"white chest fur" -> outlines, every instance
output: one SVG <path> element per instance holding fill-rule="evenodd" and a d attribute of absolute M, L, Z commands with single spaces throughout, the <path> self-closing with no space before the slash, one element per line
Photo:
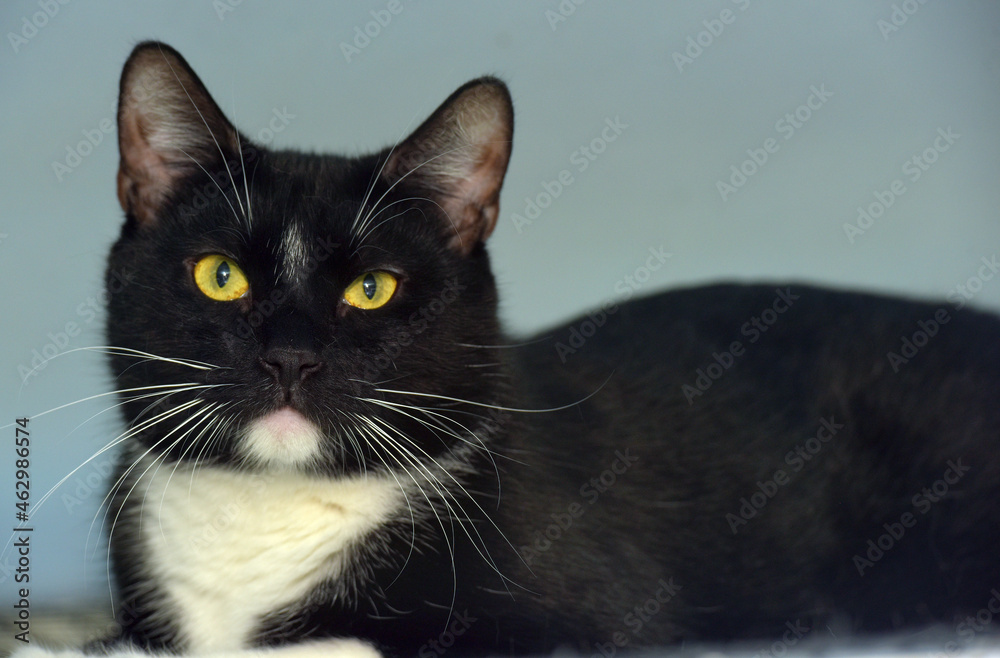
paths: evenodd
<path fill-rule="evenodd" d="M 149 547 L 152 572 L 165 591 L 188 651 L 227 650 L 245 647 L 261 615 L 301 602 L 318 583 L 339 576 L 350 558 L 352 548 L 370 532 L 397 515 L 405 506 L 405 498 L 394 478 L 376 476 L 326 480 L 290 473 L 259 475 L 238 474 L 224 470 L 200 468 L 193 475 L 189 469 L 152 468 L 131 496 L 144 497 L 141 526 L 144 543 Z"/>

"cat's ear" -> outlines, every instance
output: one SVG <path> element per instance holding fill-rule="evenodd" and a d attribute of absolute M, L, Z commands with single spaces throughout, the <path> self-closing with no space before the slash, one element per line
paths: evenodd
<path fill-rule="evenodd" d="M 513 109 L 510 95 L 505 85 L 495 78 L 485 77 L 467 83 L 455 92 L 409 137 L 392 151 L 385 168 L 385 176 L 392 182 L 402 179 L 417 185 L 442 208 L 450 223 L 448 230 L 452 247 L 465 255 L 489 236 L 495 227 L 499 212 L 499 194 L 510 156 L 513 131 Z"/>
<path fill-rule="evenodd" d="M 124 210 L 142 223 L 154 223 L 161 207 L 180 180 L 194 171 L 220 166 L 230 154 L 238 153 L 239 141 L 236 131 L 225 117 L 204 86 L 179 53 L 163 43 L 145 42 L 136 47 L 125 64 L 121 79 L 118 113 L 120 164 L 117 180 L 119 200 Z"/>

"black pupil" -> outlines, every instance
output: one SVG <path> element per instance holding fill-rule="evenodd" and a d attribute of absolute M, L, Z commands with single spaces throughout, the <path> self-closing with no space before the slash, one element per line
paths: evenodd
<path fill-rule="evenodd" d="M 369 272 L 364 279 L 362 285 L 364 293 L 369 300 L 373 299 L 376 293 L 377 285 L 374 275 Z"/>
<path fill-rule="evenodd" d="M 229 264 L 227 262 L 223 261 L 218 267 L 216 271 L 216 281 L 219 288 L 224 288 L 229 279 L 231 273 Z"/>

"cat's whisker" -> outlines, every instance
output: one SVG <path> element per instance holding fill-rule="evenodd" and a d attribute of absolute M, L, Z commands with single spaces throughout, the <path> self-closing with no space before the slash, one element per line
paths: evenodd
<path fill-rule="evenodd" d="M 204 403 L 203 399 L 194 399 L 173 408 L 162 412 L 156 416 L 131 427 L 113 440 L 87 461 L 107 450 L 121 444 L 138 435 L 147 429 L 177 414 L 182 413 L 186 410 Z M 89 541 L 101 510 L 107 505 L 114 495 L 117 489 L 133 468 L 134 464 L 126 470 L 110 488 L 99 506 L 88 532 L 87 541 L 85 545 L 89 545 Z M 107 511 L 104 512 L 106 519 Z M 156 445 L 160 444 L 159 440 Z"/>
<path fill-rule="evenodd" d="M 385 428 L 379 431 L 383 436 L 408 454 L 410 451 L 391 438 L 385 430 L 389 430 L 393 432 L 403 441 L 409 444 L 425 457 L 429 462 L 440 468 L 443 473 L 448 476 L 465 496 L 472 500 L 471 496 L 464 486 L 449 469 L 443 467 L 429 454 L 411 439 L 390 423 L 376 416 L 361 418 L 374 428 L 374 422 Z M 450 507 L 450 501 L 454 501 L 461 508 L 461 504 L 437 475 L 433 474 L 425 463 L 414 457 L 412 463 L 425 473 L 443 501 Z M 467 520 L 468 515 L 463 513 Z"/>
<path fill-rule="evenodd" d="M 230 208 L 237 222 L 246 223 L 246 216 L 244 212 L 242 217 L 236 210 L 236 208 L 230 200 L 228 195 L 225 190 L 208 170 L 203 166 L 201 162 L 178 146 L 177 149 L 195 163 L 215 185 L 220 192 L 222 197 Z M 241 212 L 243 211 L 242 204 L 236 191 L 235 181 L 233 182 L 234 194 L 240 207 Z M 226 162 L 226 169 L 231 181 L 234 180 Z"/>
<path fill-rule="evenodd" d="M 192 390 L 202 388 L 210 388 L 218 385 L 210 384 L 206 385 L 191 382 L 182 384 L 170 384 L 154 385 L 109 391 L 104 393 L 89 396 L 59 406 L 48 410 L 31 415 L 32 420 L 66 408 L 72 406 L 100 398 L 126 393 L 156 389 L 166 389 L 178 387 L 190 387 L 184 390 Z"/>
<path fill-rule="evenodd" d="M 240 158 L 240 168 L 243 180 L 246 197 L 246 206 L 247 212 L 246 223 L 246 227 L 248 231 L 253 222 L 252 208 L 249 184 L 248 185 L 240 133 L 236 131 L 237 148 Z"/>
<path fill-rule="evenodd" d="M 111 355 L 142 358 L 181 365 L 201 370 L 208 370 L 222 368 L 216 365 L 191 360 L 170 358 L 128 348 L 109 346 L 86 346 L 67 350 L 46 358 L 24 375 L 20 389 L 23 393 L 23 389 L 30 376 L 46 366 L 51 360 L 83 351 L 95 351 Z"/>
<path fill-rule="evenodd" d="M 446 506 L 452 519 L 456 521 L 477 552 L 505 584 L 509 579 L 501 572 L 490 554 L 486 543 L 479 531 L 471 522 L 461 503 L 444 482 L 439 479 L 424 462 L 415 458 L 415 464 L 425 473 Z M 430 462 L 439 468 L 454 484 L 462 495 L 476 507 L 505 541 L 513 548 L 513 546 L 502 531 L 449 468 L 442 467 L 437 461 L 396 427 L 377 417 L 362 417 L 387 440 L 392 440 L 386 430 L 394 432 L 400 439 L 407 442 Z M 463 514 L 457 515 L 451 502 L 453 502 Z M 383 430 L 375 424 L 380 423 Z M 452 554 L 454 571 L 454 554 Z M 475 532 L 475 539 L 471 534 Z M 472 532 L 468 531 L 471 525 Z"/>
<path fill-rule="evenodd" d="M 499 467 L 496 461 L 495 454 L 474 432 L 457 421 L 445 415 L 424 408 L 408 407 L 427 416 L 432 420 L 436 420 L 436 424 L 432 424 L 404 411 L 405 405 L 396 405 L 390 404 L 386 407 L 406 416 L 423 425 L 436 434 L 436 428 L 441 430 L 454 437 L 476 450 L 480 450 L 486 454 L 493 466 L 497 484 L 497 492 L 498 504 L 501 491 L 501 479 Z M 476 441 L 472 441 L 458 433 L 445 428 L 442 423 L 442 419 L 454 423 Z"/>
<path fill-rule="evenodd" d="M 181 422 L 142 453 L 123 473 L 115 483 L 102 505 L 109 500 L 108 496 L 117 495 L 126 479 L 136 467 L 152 452 L 157 449 L 173 435 L 194 419 L 204 414 L 206 410 L 202 409 L 196 412 Z M 136 477 L 134 482 L 123 498 L 123 503 L 119 506 L 108 533 L 109 541 L 113 536 L 122 512 L 125 508 L 124 501 L 128 499 L 143 480 L 147 474 L 154 466 L 158 469 L 173 448 L 186 438 L 190 427 L 174 440 L 169 446 L 153 459 L 152 463 L 140 474 Z M 107 556 L 107 573 L 110 580 L 111 546 L 110 540 Z M 149 488 L 147 483 L 139 509 L 144 510 L 146 497 Z M 141 528 L 142 516 L 140 512 L 138 527 Z M 102 528 L 107 519 L 107 511 L 102 522 Z M 204 403 L 203 399 L 193 401 L 194 402 Z M 114 604 L 112 594 L 112 606 Z"/>
<path fill-rule="evenodd" d="M 392 192 L 394 188 L 411 175 L 423 167 L 430 165 L 434 161 L 470 146 L 461 146 L 440 152 L 418 164 L 394 181 L 372 206 L 364 220 L 360 223 L 362 227 L 367 224 L 371 216 L 379 206 L 384 199 Z M 365 201 L 369 198 L 366 196 Z M 440 208 L 440 204 L 436 204 Z"/>
<path fill-rule="evenodd" d="M 202 446 L 194 460 L 192 466 L 189 480 L 188 493 L 189 499 L 192 494 L 195 477 L 199 467 L 203 465 L 202 460 L 206 454 L 212 450 L 221 439 L 229 434 L 229 430 L 236 417 L 221 417 L 220 421 L 212 431 L 208 438 L 202 443 Z"/>
<path fill-rule="evenodd" d="M 137 434 L 147 427 L 158 422 L 158 416 L 134 426 L 105 445 L 62 478 L 45 493 L 34 505 L 29 517 L 30 519 L 58 489 L 71 477 L 90 462 L 111 449 L 119 445 L 126 440 Z M 170 391 L 165 393 L 160 392 L 138 396 L 132 399 L 140 399 L 146 397 L 160 397 L 164 398 L 178 391 Z M 106 409 L 91 417 L 91 418 L 126 403 L 121 402 Z"/>
<path fill-rule="evenodd" d="M 405 215 L 409 208 L 390 217 L 376 224 L 372 225 L 372 223 L 378 216 L 387 211 L 394 206 L 416 200 L 426 200 L 425 198 L 419 197 L 410 197 L 393 202 L 369 217 L 356 231 L 357 238 L 359 245 L 352 254 L 356 254 L 361 247 L 361 244 L 379 227 L 395 218 Z"/>
<path fill-rule="evenodd" d="M 547 413 L 559 411 L 575 407 L 599 393 L 615 373 L 611 374 L 596 390 L 577 401 L 561 406 L 543 409 L 528 409 L 508 407 L 435 394 L 418 392 L 379 388 L 374 388 L 376 392 L 431 398 L 457 403 L 516 413 Z"/>
<path fill-rule="evenodd" d="M 406 504 L 410 519 L 411 533 L 409 551 L 401 566 L 397 575 L 389 585 L 389 588 L 400 577 L 412 556 L 415 549 L 416 541 L 417 521 L 415 512 L 407 490 L 399 480 L 394 470 L 386 463 L 384 458 L 379 455 L 384 466 L 399 488 Z M 365 431 L 365 428 L 358 426 L 358 430 L 369 437 L 375 454 L 380 454 L 374 448 L 378 446 L 383 448 L 386 456 L 392 459 L 404 473 L 408 475 L 430 506 L 430 501 L 420 487 L 419 483 L 415 478 L 391 452 L 383 446 L 377 436 Z M 354 442 L 360 451 L 360 444 L 357 443 L 358 439 L 354 435 L 353 428 L 350 433 Z M 357 422 L 361 418 L 352 414 Z"/>
<path fill-rule="evenodd" d="M 413 372 L 409 374 L 402 374 L 398 376 L 374 382 L 355 378 L 347 378 L 347 381 L 363 384 L 364 385 L 373 388 L 404 379 L 413 376 Z"/>
<path fill-rule="evenodd" d="M 350 430 L 350 426 L 342 424 L 338 419 L 339 412 L 328 405 L 323 405 L 327 410 L 331 412 L 334 435 L 336 438 L 348 440 L 345 446 L 343 441 L 334 441 L 340 452 L 341 459 L 346 461 L 347 449 L 349 445 L 352 450 L 362 470 L 363 475 L 367 477 L 368 473 L 367 460 L 365 460 L 363 448 L 354 433 Z"/>
<path fill-rule="evenodd" d="M 377 182 L 382 176 L 387 165 L 395 151 L 409 133 L 409 129 L 419 116 L 415 114 L 407 125 L 400 133 L 395 142 L 377 169 L 374 169 L 364 196 L 359 206 L 358 211 L 352 223 L 351 229 L 351 233 L 355 235 L 355 229 L 367 203 L 368 202 Z"/>
<path fill-rule="evenodd" d="M 75 432 L 95 418 L 114 409 L 120 408 L 129 403 L 135 401 L 148 398 L 158 398 L 162 401 L 173 395 L 193 390 L 202 389 L 202 385 L 195 386 L 184 386 L 172 391 L 161 391 L 128 397 L 124 400 L 117 402 L 94 414 L 74 427 L 70 432 L 66 434 L 66 438 L 74 434 Z M 157 406 L 161 402 L 156 402 L 149 405 L 136 415 L 137 420 L 151 408 Z M 210 388 L 232 386 L 236 384 L 212 384 L 204 387 Z"/>
<path fill-rule="evenodd" d="M 32 372 L 42 367 L 52 360 L 58 358 L 81 351 L 95 351 L 111 355 L 141 357 L 146 359 L 176 364 L 202 370 L 218 369 L 222 367 L 212 364 L 194 360 L 165 357 L 136 349 L 114 346 L 84 346 L 64 351 L 47 358 L 40 363 Z"/>
<path fill-rule="evenodd" d="M 366 400 L 402 414 L 423 425 L 436 434 L 436 428 L 457 439 L 474 449 L 481 451 L 486 454 L 494 468 L 498 490 L 497 496 L 500 496 L 501 478 L 496 457 L 504 458 L 517 463 L 523 463 L 494 451 L 487 446 L 485 441 L 472 430 L 456 420 L 433 409 L 371 399 Z M 409 409 L 427 416 L 436 423 L 432 424 L 408 413 L 403 409 Z M 468 435 L 466 436 L 444 427 L 443 421 L 451 422 Z M 484 422 L 490 420 L 483 418 Z"/>
<path fill-rule="evenodd" d="M 403 410 L 404 409 L 417 409 L 416 407 L 385 401 L 373 398 L 355 398 L 355 399 L 377 405 L 390 410 L 395 411 L 431 429 L 440 429 L 456 439 L 464 440 L 464 437 L 444 427 L 432 425 L 427 421 L 422 420 Z"/>
<path fill-rule="evenodd" d="M 417 490 L 427 503 L 429 510 L 433 515 L 442 531 L 442 535 L 451 558 L 454 572 L 454 539 L 450 537 L 436 506 L 414 473 L 412 469 L 416 467 L 418 474 L 422 465 L 412 454 L 366 416 L 354 415 L 355 419 L 362 424 L 357 427 L 375 445 L 382 447 L 386 454 L 396 462 L 401 470 L 408 475 L 413 482 Z M 427 482 L 436 494 L 435 498 L 440 499 L 446 507 L 452 527 L 455 515 L 447 496 L 446 489 L 428 469 L 427 474 Z M 387 447 L 395 448 L 399 456 L 410 464 L 410 468 L 406 467 Z M 410 558 L 415 541 L 415 530 L 412 540 Z M 412 507 L 410 507 L 411 520 L 414 519 Z M 392 468 L 385 464 L 390 473 Z M 406 497 L 405 488 L 401 488 Z M 397 483 L 402 487 L 397 478 Z M 383 441 L 388 442 L 388 446 Z"/>
<path fill-rule="evenodd" d="M 488 513 L 481 507 L 477 501 L 450 469 L 443 467 L 420 446 L 394 426 L 373 415 L 372 420 L 380 423 L 386 428 L 396 433 L 401 440 L 405 441 L 422 454 L 432 463 L 441 468 L 442 473 L 452 480 L 464 497 L 469 500 L 514 552 L 530 571 L 530 566 L 524 560 L 520 553 L 502 530 Z M 504 583 L 513 582 L 501 572 L 489 554 L 486 544 L 475 525 L 471 526 L 482 545 L 482 551 L 465 528 L 465 524 L 460 524 L 479 554 L 501 578 Z M 452 495 L 452 499 L 462 508 L 457 498 Z"/>
<path fill-rule="evenodd" d="M 478 349 L 514 349 L 544 342 L 549 342 L 553 339 L 551 335 L 547 335 L 539 338 L 528 341 L 491 345 L 487 344 L 477 344 L 458 342 L 452 343 L 457 346 Z"/>
<path fill-rule="evenodd" d="M 32 510 L 29 514 L 29 521 L 42 508 L 47 500 L 70 478 L 82 468 L 95 459 L 109 450 L 119 445 L 133 436 L 140 430 L 130 430 L 120 435 L 106 444 L 101 448 L 62 478 L 35 502 L 32 506 Z M 6 543 L 0 554 L 4 554 L 12 541 L 13 535 Z M 87 545 L 89 545 L 90 532 L 88 534 Z M 188 404 L 194 404 L 200 401 L 195 400 Z M 93 522 L 91 525 L 91 532 L 93 527 Z M 99 505 L 98 514 L 100 509 Z"/>
<path fill-rule="evenodd" d="M 197 418 L 195 422 L 166 449 L 162 452 L 163 458 L 160 462 L 161 466 L 166 462 L 166 456 L 181 442 L 189 439 L 188 445 L 174 462 L 174 465 L 163 486 L 158 511 L 156 516 L 161 537 L 166 544 L 166 534 L 162 526 L 163 512 L 163 507 L 170 483 L 177 470 L 184 462 L 184 457 L 198 442 L 208 428 L 213 424 L 215 419 L 211 415 L 221 407 L 225 406 L 224 403 L 216 403 L 215 405 L 198 411 L 181 424 L 185 424 Z M 201 423 L 206 420 L 208 421 L 196 436 L 192 438 L 189 437 Z M 142 506 L 145 510 L 145 500 L 148 493 L 148 488 L 143 497 Z M 153 475 L 159 471 L 159 465 Z"/>
<path fill-rule="evenodd" d="M 209 123 L 192 97 L 180 76 L 176 72 L 170 59 L 164 55 L 163 58 L 168 67 L 173 74 L 180 88 L 188 99 L 197 114 L 201 120 L 213 141 L 226 168 L 227 173 L 234 190 L 237 188 L 227 161 L 226 156 Z M 244 217 L 247 216 L 237 193 L 237 200 Z M 189 155 L 185 153 L 200 166 L 200 162 Z M 210 178 L 215 179 L 209 175 Z"/>
<path fill-rule="evenodd" d="M 378 405 L 401 414 L 426 427 L 436 434 L 437 430 L 443 431 L 448 435 L 470 446 L 487 454 L 493 464 L 499 482 L 500 477 L 499 470 L 494 457 L 495 453 L 470 429 L 456 420 L 431 409 L 407 405 L 369 398 L 356 398 L 363 401 Z M 474 442 L 467 437 L 444 426 L 442 421 L 448 421 L 456 426 L 478 441 Z M 435 424 L 417 417 L 403 410 L 408 409 L 427 415 L 432 420 L 438 420 Z"/>
<path fill-rule="evenodd" d="M 211 415 L 233 403 L 228 402 L 226 403 L 216 403 L 203 411 L 203 416 L 195 425 L 190 428 L 188 434 L 199 424 L 204 420 L 208 421 L 202 428 L 197 435 L 192 438 L 176 460 L 173 468 L 165 483 L 163 493 L 161 497 L 159 510 L 157 516 L 158 519 L 162 519 L 162 509 L 167 489 L 178 468 L 183 464 L 188 453 L 198 446 L 201 439 L 210 428 L 218 421 L 218 417 Z M 160 527 L 161 533 L 163 533 L 161 521 Z"/>

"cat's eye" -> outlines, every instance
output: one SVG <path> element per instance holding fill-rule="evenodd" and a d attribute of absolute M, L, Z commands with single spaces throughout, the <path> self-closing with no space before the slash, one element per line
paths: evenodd
<path fill-rule="evenodd" d="M 397 288 L 398 280 L 394 275 L 384 271 L 372 271 L 363 274 L 355 279 L 346 289 L 344 293 L 344 301 L 355 307 L 367 310 L 379 308 L 389 301 Z"/>
<path fill-rule="evenodd" d="M 249 284 L 244 273 L 232 259 L 216 254 L 201 257 L 194 266 L 194 280 L 200 291 L 208 297 L 217 301 L 230 301 L 244 296 L 249 288 Z"/>

